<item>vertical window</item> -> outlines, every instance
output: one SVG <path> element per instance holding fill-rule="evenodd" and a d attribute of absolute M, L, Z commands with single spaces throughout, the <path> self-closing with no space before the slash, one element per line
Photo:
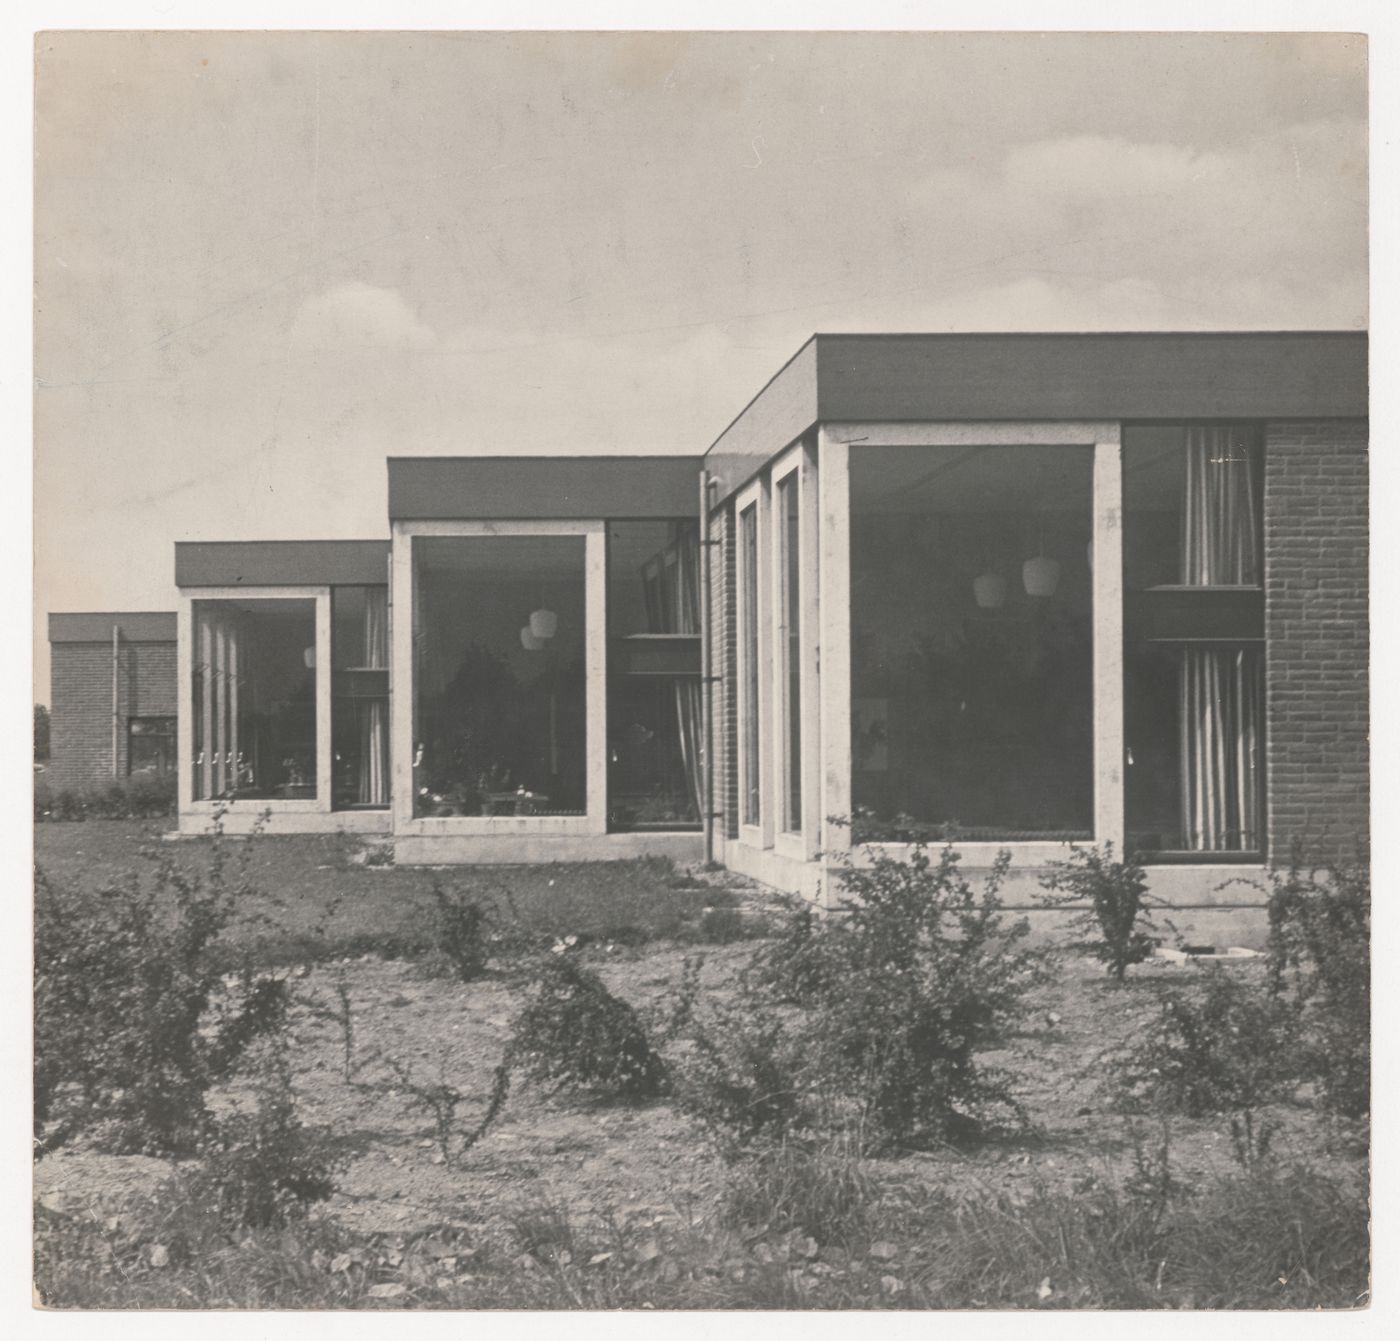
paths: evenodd
<path fill-rule="evenodd" d="M 757 504 L 753 504 L 740 513 L 740 562 L 742 577 L 740 611 L 743 669 L 743 707 L 741 769 L 741 783 L 743 802 L 742 818 L 746 825 L 757 826 L 761 821 L 760 776 L 759 658 L 758 575 L 758 557 L 759 553 Z"/>
<path fill-rule="evenodd" d="M 585 537 L 523 535 L 414 538 L 414 813 L 418 816 L 580 816 L 586 813 Z"/>
<path fill-rule="evenodd" d="M 163 777 L 173 772 L 175 764 L 176 719 L 172 717 L 145 717 L 130 719 L 128 729 L 128 773 L 132 775 L 144 774 Z"/>
<path fill-rule="evenodd" d="M 787 832 L 801 832 L 801 629 L 800 625 L 801 561 L 798 475 L 794 472 L 779 482 L 776 493 L 779 545 L 778 563 L 780 592 L 779 615 L 781 721 L 783 746 L 782 761 L 782 828 Z"/>
<path fill-rule="evenodd" d="M 1262 567 L 1262 440 L 1255 425 L 1135 426 L 1124 430 L 1125 797 L 1128 846 L 1142 853 L 1259 853 L 1264 845 L 1264 681 Z"/>
<path fill-rule="evenodd" d="M 1093 633 L 1090 559 L 1093 451 L 1089 446 L 851 447 L 851 554 L 852 796 L 858 839 L 936 838 L 949 826 L 967 840 L 1088 840 L 1093 830 Z"/>
<path fill-rule="evenodd" d="M 194 798 L 313 799 L 317 796 L 316 626 L 315 601 L 308 599 L 268 599 L 264 600 L 200 600 L 193 602 L 193 719 L 191 737 Z"/>
<path fill-rule="evenodd" d="M 615 831 L 697 828 L 700 824 L 703 721 L 699 657 L 699 533 L 694 519 L 612 522 L 608 528 L 608 577 L 607 600 L 610 641 L 608 684 L 608 764 L 609 828 Z"/>
<path fill-rule="evenodd" d="M 387 586 L 338 586 L 332 592 L 333 677 L 332 684 L 333 803 L 336 808 L 382 808 L 389 804 L 389 643 Z"/>

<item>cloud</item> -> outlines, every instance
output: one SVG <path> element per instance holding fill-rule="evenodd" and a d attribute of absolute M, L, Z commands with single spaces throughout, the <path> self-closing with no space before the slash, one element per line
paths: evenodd
<path fill-rule="evenodd" d="M 291 346 L 303 350 L 403 350 L 432 348 L 436 343 L 436 332 L 420 320 L 397 290 L 375 286 L 359 281 L 340 282 L 303 302 L 293 320 L 289 334 Z"/>

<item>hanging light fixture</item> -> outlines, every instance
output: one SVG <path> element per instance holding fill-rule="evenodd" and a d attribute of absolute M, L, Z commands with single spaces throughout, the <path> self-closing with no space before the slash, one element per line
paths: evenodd
<path fill-rule="evenodd" d="M 999 609 L 1004 605 L 1007 587 L 1005 578 L 1000 574 L 989 571 L 975 578 L 972 585 L 977 607 L 984 609 Z"/>
<path fill-rule="evenodd" d="M 1052 596 L 1056 591 L 1060 575 L 1060 562 L 1042 555 L 1026 560 L 1023 566 L 1023 583 L 1027 595 L 1042 598 Z"/>
<path fill-rule="evenodd" d="M 1023 584 L 1027 595 L 1042 598 L 1052 596 L 1057 588 L 1060 576 L 1060 566 L 1059 562 L 1046 556 L 1044 550 L 1044 525 L 1042 517 L 1040 527 L 1040 551 L 1037 556 L 1027 560 L 1023 565 Z"/>
<path fill-rule="evenodd" d="M 538 639 L 542 640 L 552 638 L 556 634 L 558 621 L 557 614 L 551 610 L 544 608 L 535 610 L 530 616 L 529 625 L 531 633 Z"/>
<path fill-rule="evenodd" d="M 544 649 L 545 641 L 534 633 L 529 623 L 520 629 L 520 639 L 522 647 L 528 651 L 538 651 Z"/>
<path fill-rule="evenodd" d="M 303 656 L 303 662 L 305 667 L 310 670 L 314 670 L 316 666 L 316 650 L 314 646 L 310 646 L 304 649 Z"/>

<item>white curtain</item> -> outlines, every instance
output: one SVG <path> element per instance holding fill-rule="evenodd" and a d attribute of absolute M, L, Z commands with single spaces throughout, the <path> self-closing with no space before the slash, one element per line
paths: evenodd
<path fill-rule="evenodd" d="M 197 613 L 195 632 L 195 671 L 199 700 L 196 717 L 193 774 L 195 799 L 214 799 L 232 794 L 244 780 L 255 762 L 243 757 L 239 737 L 239 701 L 242 678 L 240 667 L 240 623 L 236 614 L 207 604 Z"/>
<path fill-rule="evenodd" d="M 1255 436 L 1251 430 L 1228 427 L 1190 427 L 1186 433 L 1185 505 L 1183 509 L 1182 584 L 1192 586 L 1255 585 L 1260 584 L 1260 530 L 1257 452 Z"/>
<path fill-rule="evenodd" d="M 359 721 L 360 741 L 360 760 L 357 799 L 361 805 L 384 805 L 388 803 L 388 704 L 382 700 L 373 700 L 362 704 Z M 388 605 L 387 588 L 366 588 L 365 597 L 363 667 L 383 670 L 388 664 Z"/>
<path fill-rule="evenodd" d="M 1260 846 L 1262 656 L 1257 648 L 1186 648 L 1183 654 L 1180 695 L 1183 833 L 1188 850 L 1198 851 L 1256 851 Z"/>

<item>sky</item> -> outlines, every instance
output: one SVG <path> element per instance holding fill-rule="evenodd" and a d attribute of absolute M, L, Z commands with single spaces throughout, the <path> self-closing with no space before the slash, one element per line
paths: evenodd
<path fill-rule="evenodd" d="M 173 541 L 386 536 L 387 455 L 701 452 L 812 331 L 1355 329 L 1367 325 L 1366 43 L 1343 34 L 669 33 L 568 34 L 59 32 L 40 35 L 36 68 L 35 695 L 47 699 L 49 610 L 174 609 Z"/>

